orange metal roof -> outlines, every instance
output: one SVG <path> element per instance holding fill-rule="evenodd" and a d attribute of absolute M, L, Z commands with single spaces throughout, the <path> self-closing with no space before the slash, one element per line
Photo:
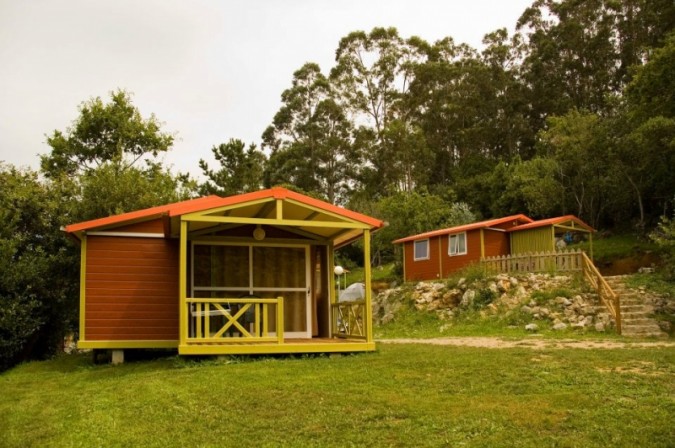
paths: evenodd
<path fill-rule="evenodd" d="M 449 228 L 431 231 L 407 237 L 393 241 L 394 244 L 404 243 L 410 241 L 429 238 L 447 234 L 459 233 L 471 230 L 490 227 L 502 224 L 514 220 L 529 223 L 533 222 L 533 220 L 525 215 L 521 214 L 506 217 L 483 221 Z"/>
<path fill-rule="evenodd" d="M 221 197 L 214 195 L 150 208 L 122 214 L 69 225 L 65 227 L 65 231 L 70 233 L 117 225 L 122 225 L 129 222 L 164 216 L 174 217 L 189 213 L 208 210 L 214 208 L 245 203 L 256 200 L 269 198 L 280 199 L 290 199 L 309 206 L 369 225 L 374 228 L 379 228 L 385 225 L 382 221 L 332 204 L 297 193 L 282 187 L 275 187 L 270 189 L 226 197 Z"/>
<path fill-rule="evenodd" d="M 534 221 L 529 223 L 517 226 L 510 229 L 507 231 L 511 232 L 546 226 L 551 225 L 555 225 L 560 224 L 571 221 L 590 232 L 596 231 L 590 226 L 577 217 L 573 215 L 566 215 L 564 216 L 557 217 Z"/>

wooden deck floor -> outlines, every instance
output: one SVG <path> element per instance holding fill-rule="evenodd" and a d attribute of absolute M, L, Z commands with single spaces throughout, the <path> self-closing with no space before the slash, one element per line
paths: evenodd
<path fill-rule="evenodd" d="M 226 343 L 227 337 L 223 343 L 189 343 L 179 346 L 179 354 L 207 355 L 212 354 L 234 354 L 295 353 L 311 353 L 352 352 L 371 351 L 375 350 L 375 344 L 362 339 L 330 338 L 293 338 L 285 339 L 283 344 L 272 342 L 252 342 Z"/>

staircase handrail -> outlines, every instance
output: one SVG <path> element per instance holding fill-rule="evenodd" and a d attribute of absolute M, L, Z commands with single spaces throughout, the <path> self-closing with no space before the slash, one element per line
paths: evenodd
<path fill-rule="evenodd" d="M 606 306 L 615 321 L 618 334 L 621 334 L 621 317 L 620 298 L 611 288 L 607 281 L 600 273 L 592 261 L 586 254 L 586 253 L 582 251 L 583 269 L 584 276 L 588 282 L 595 290 L 602 303 Z"/>

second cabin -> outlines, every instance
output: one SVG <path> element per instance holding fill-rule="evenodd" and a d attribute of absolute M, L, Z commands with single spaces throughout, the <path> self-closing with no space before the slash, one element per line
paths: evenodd
<path fill-rule="evenodd" d="M 559 248 L 566 236 L 576 233 L 588 234 L 592 243 L 592 228 L 575 216 L 569 215 L 536 221 L 522 214 L 510 216 L 432 231 L 395 240 L 393 244 L 401 244 L 403 249 L 403 269 L 404 281 L 415 281 L 445 278 L 457 271 L 473 263 L 477 263 L 488 257 L 523 254 L 533 252 L 552 252 Z"/>

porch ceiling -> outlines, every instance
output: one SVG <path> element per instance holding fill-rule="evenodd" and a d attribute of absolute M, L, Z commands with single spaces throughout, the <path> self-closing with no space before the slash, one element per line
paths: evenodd
<path fill-rule="evenodd" d="M 218 207 L 171 218 L 172 234 L 178 235 L 180 220 L 188 221 L 190 232 L 208 233 L 210 229 L 224 231 L 229 227 L 234 228 L 249 225 L 260 225 L 271 226 L 314 240 L 331 242 L 338 247 L 360 237 L 365 230 L 373 227 L 366 223 L 326 210 L 288 198 L 277 198 L 271 197 L 222 207 Z"/>

